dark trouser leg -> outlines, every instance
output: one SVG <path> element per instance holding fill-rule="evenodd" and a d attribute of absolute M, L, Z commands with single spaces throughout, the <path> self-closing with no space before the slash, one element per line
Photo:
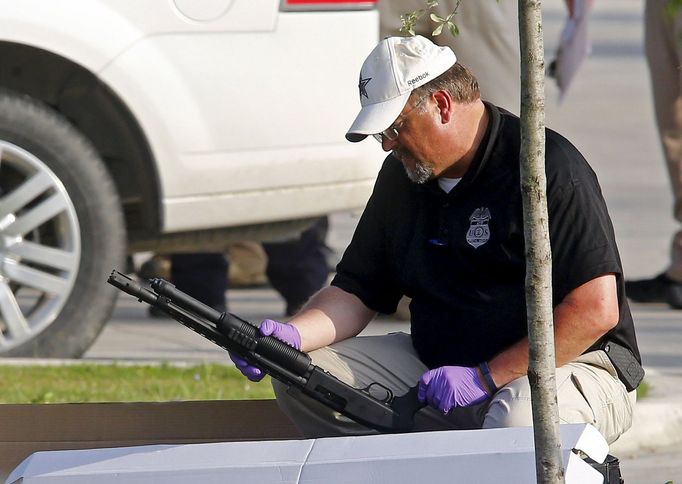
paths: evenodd
<path fill-rule="evenodd" d="M 324 242 L 328 226 L 327 217 L 322 217 L 310 228 L 302 233 L 300 238 L 291 241 L 262 244 L 268 257 L 266 273 L 271 284 L 282 296 L 286 302 L 286 312 L 288 316 L 297 312 L 306 301 L 325 284 L 328 274 L 328 269 L 324 252 Z"/>
<path fill-rule="evenodd" d="M 221 312 L 226 311 L 226 304 L 225 293 L 228 287 L 228 262 L 222 253 L 189 253 L 185 254 L 171 254 L 171 281 L 178 289 Z"/>

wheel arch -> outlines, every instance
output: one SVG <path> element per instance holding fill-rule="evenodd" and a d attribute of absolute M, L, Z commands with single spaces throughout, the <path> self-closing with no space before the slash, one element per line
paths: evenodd
<path fill-rule="evenodd" d="M 25 94 L 43 102 L 64 116 L 91 141 L 103 160 L 120 196 L 129 240 L 158 234 L 162 225 L 162 218 L 159 176 L 153 154 L 145 133 L 131 111 L 116 93 L 89 70 L 78 64 L 61 56 L 43 49 L 18 43 L 2 41 L 0 45 L 0 86 Z"/>

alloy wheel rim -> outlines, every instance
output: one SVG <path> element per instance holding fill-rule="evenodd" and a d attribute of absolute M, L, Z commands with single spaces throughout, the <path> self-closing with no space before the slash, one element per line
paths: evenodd
<path fill-rule="evenodd" d="M 79 268 L 81 255 L 80 230 L 75 208 L 63 184 L 50 168 L 37 157 L 20 147 L 0 139 L 0 352 L 6 352 L 30 340 L 54 322 L 71 294 Z"/>

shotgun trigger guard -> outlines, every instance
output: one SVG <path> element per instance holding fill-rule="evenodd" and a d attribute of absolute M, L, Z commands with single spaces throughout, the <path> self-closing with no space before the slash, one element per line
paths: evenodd
<path fill-rule="evenodd" d="M 390 404 L 394 397 L 392 390 L 380 383 L 376 382 L 371 382 L 367 387 L 360 389 L 367 393 L 375 399 L 384 403 Z M 378 390 L 384 394 L 383 398 L 377 394 Z M 374 393 L 371 393 L 373 389 Z"/>

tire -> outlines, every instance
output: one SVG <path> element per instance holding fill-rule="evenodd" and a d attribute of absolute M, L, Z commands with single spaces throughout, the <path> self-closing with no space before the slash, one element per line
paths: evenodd
<path fill-rule="evenodd" d="M 113 268 L 125 267 L 125 231 L 120 202 L 113 182 L 101 158 L 90 142 L 61 115 L 44 104 L 24 95 L 0 88 L 0 357 L 21 357 L 71 358 L 81 356 L 97 337 L 113 311 L 116 294 L 106 283 L 107 276 Z"/>

